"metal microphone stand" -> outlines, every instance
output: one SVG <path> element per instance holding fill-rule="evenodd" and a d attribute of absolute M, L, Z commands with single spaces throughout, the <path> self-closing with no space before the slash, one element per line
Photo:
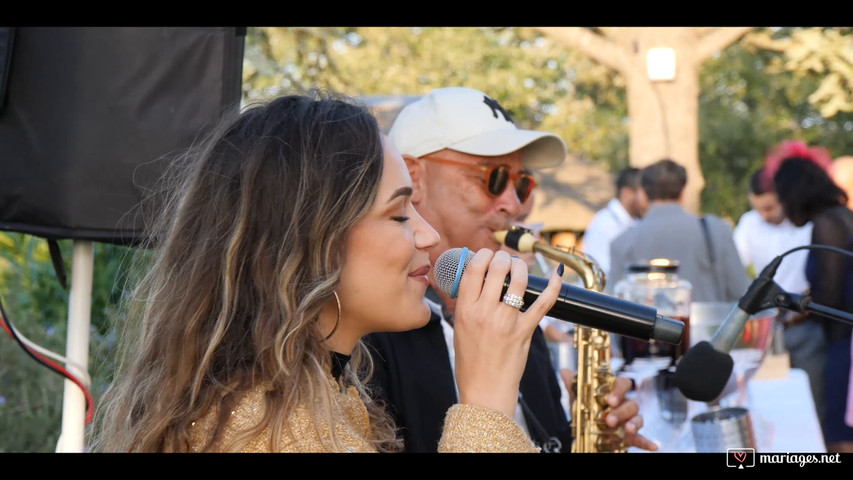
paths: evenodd
<path fill-rule="evenodd" d="M 821 316 L 853 325 L 853 314 L 813 302 L 809 295 L 795 294 L 787 292 L 772 280 L 782 257 L 780 256 L 766 266 L 750 286 L 744 296 L 739 300 L 738 305 L 743 311 L 751 315 L 768 308 L 776 307 L 794 311 L 798 313 L 814 313 Z"/>

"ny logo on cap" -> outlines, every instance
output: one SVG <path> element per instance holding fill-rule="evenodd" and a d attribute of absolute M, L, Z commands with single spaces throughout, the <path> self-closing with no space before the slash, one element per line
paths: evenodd
<path fill-rule="evenodd" d="M 502 114 L 505 120 L 511 123 L 514 123 L 508 113 L 499 105 L 497 101 L 484 95 L 484 103 L 490 107 L 495 118 L 498 118 L 498 111 Z"/>

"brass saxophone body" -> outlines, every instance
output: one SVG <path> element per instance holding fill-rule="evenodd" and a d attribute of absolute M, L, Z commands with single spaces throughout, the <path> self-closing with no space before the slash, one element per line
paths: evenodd
<path fill-rule="evenodd" d="M 625 452 L 624 428 L 613 429 L 607 426 L 604 420 L 609 412 L 609 406 L 606 401 L 606 397 L 612 390 L 616 378 L 611 369 L 610 336 L 607 332 L 576 324 L 573 340 L 578 355 L 577 370 L 572 388 L 575 393 L 575 400 L 571 408 L 573 437 L 572 451 L 579 453 L 592 453 Z M 522 253 L 538 252 L 571 268 L 582 278 L 585 288 L 601 292 L 606 284 L 606 276 L 597 263 L 588 256 L 572 248 L 554 247 L 536 239 L 529 231 L 521 227 L 512 227 L 509 231 L 495 232 L 495 237 L 502 243 Z"/>

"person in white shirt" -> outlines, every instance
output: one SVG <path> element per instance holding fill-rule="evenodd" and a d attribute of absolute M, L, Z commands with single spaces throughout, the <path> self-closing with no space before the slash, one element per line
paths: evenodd
<path fill-rule="evenodd" d="M 610 275 L 610 244 L 613 239 L 626 230 L 645 214 L 649 204 L 648 198 L 640 183 L 640 169 L 633 167 L 627 167 L 620 171 L 615 181 L 616 195 L 608 204 L 594 215 L 583 235 L 581 251 L 595 260 L 606 275 Z"/>
<path fill-rule="evenodd" d="M 793 248 L 811 243 L 811 222 L 798 228 L 786 217 L 775 192 L 764 190 L 761 185 L 760 170 L 754 173 L 750 181 L 750 189 L 748 195 L 751 210 L 743 214 L 733 232 L 734 240 L 743 265 L 749 269 L 752 277 L 757 276 L 765 266 L 777 256 Z M 810 289 L 804 270 L 808 251 L 804 250 L 787 255 L 780 264 L 774 277 L 774 281 L 787 292 L 800 294 Z"/>
<path fill-rule="evenodd" d="M 751 176 L 748 199 L 752 209 L 742 215 L 733 232 L 734 241 L 743 265 L 748 268 L 752 277 L 756 276 L 776 257 L 796 247 L 811 244 L 812 228 L 811 222 L 799 227 L 795 226 L 786 216 L 775 192 L 764 188 L 761 181 L 761 168 Z M 790 311 L 781 311 L 778 319 L 784 327 L 784 343 L 790 357 L 791 367 L 803 369 L 808 375 L 819 418 L 823 418 L 823 399 L 826 340 L 821 324 L 811 321 L 803 321 L 805 317 Z M 808 250 L 801 250 L 785 256 L 777 269 L 774 280 L 781 288 L 790 293 L 803 294 L 808 292 L 810 287 L 805 274 L 805 267 Z"/>

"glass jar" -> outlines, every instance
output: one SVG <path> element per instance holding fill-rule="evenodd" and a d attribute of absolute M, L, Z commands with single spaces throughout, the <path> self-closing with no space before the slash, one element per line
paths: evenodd
<path fill-rule="evenodd" d="M 620 344 L 625 364 L 630 364 L 636 357 L 669 357 L 671 366 L 685 354 L 690 345 L 689 334 L 689 320 L 692 291 L 692 286 L 688 280 L 678 277 L 678 261 L 659 258 L 646 262 L 630 265 L 626 276 L 618 282 L 614 288 L 615 296 L 643 305 L 654 307 L 659 314 L 684 322 L 686 328 L 680 345 L 671 345 L 653 341 L 645 341 L 624 336 L 620 338 Z"/>

